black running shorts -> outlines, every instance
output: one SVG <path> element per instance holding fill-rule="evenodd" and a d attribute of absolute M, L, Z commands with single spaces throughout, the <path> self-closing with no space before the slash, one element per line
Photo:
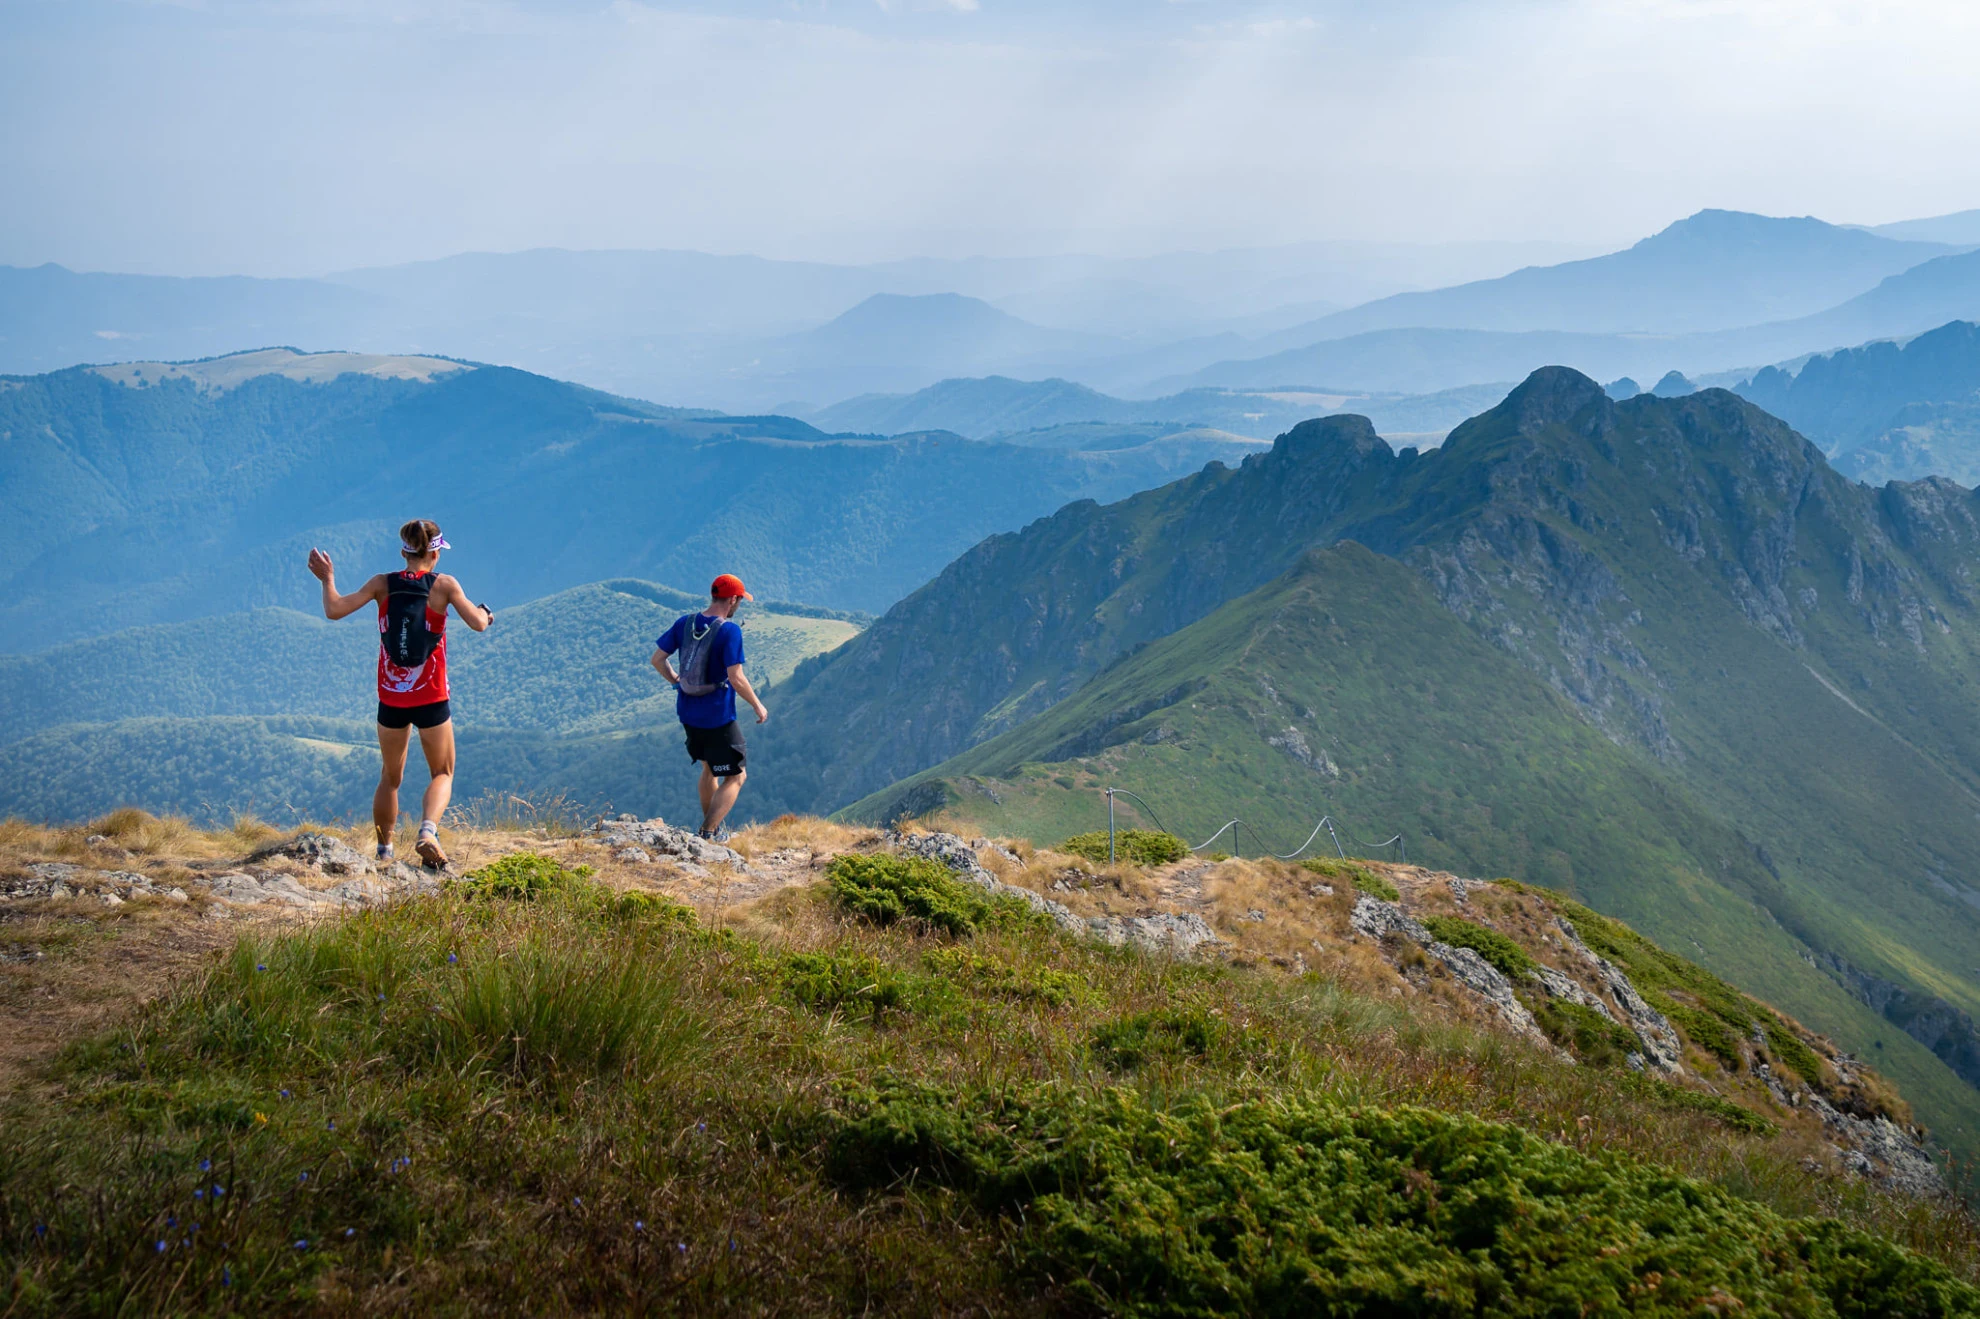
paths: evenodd
<path fill-rule="evenodd" d="M 743 771 L 746 758 L 746 745 L 739 721 L 732 721 L 714 729 L 684 725 L 687 750 L 690 760 L 704 762 L 715 777 L 727 777 Z"/>
<path fill-rule="evenodd" d="M 410 707 L 389 706 L 381 702 L 378 706 L 377 721 L 381 727 L 394 730 L 415 727 L 423 730 L 435 728 L 448 722 L 451 717 L 450 701 L 443 700 L 428 704 Z"/>

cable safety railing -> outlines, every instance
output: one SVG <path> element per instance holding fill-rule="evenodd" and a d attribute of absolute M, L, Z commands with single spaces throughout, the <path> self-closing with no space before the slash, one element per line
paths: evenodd
<path fill-rule="evenodd" d="M 1181 838 L 1192 853 L 1202 852 L 1229 832 L 1231 839 L 1232 856 L 1242 858 L 1240 830 L 1249 830 L 1257 848 L 1256 854 L 1286 861 L 1297 859 L 1311 847 L 1324 829 L 1341 860 L 1346 860 L 1346 855 L 1336 823 L 1330 815 L 1323 815 L 1304 842 L 1287 854 L 1273 851 L 1255 827 L 1241 818 L 1230 819 L 1201 844 L 1189 845 L 1186 838 L 1167 827 L 1152 806 L 1132 791 L 1109 786 L 1104 790 L 1108 803 L 1108 858 L 1111 865 L 1117 858 L 1117 798 L 1126 797 L 1133 801 L 1161 831 Z M 1349 835 L 1348 840 L 1365 849 L 1396 847 L 1399 862 L 1407 863 L 1406 844 L 1403 834 L 1398 833 L 1389 839 L 1378 843 L 1369 843 Z"/>

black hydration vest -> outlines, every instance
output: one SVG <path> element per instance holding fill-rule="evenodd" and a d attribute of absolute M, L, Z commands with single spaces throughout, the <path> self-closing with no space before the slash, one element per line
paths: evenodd
<path fill-rule="evenodd" d="M 427 622 L 428 602 L 437 574 L 431 571 L 412 578 L 402 571 L 388 574 L 388 598 L 385 627 L 380 641 L 387 660 L 402 668 L 412 669 L 424 664 L 438 646 L 443 634 L 429 629 Z"/>

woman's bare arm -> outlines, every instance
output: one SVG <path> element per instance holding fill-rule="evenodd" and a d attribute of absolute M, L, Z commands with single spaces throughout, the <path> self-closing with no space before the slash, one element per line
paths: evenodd
<path fill-rule="evenodd" d="M 340 594 L 335 587 L 334 568 L 330 555 L 313 547 L 308 558 L 309 571 L 319 579 L 322 587 L 322 605 L 326 618 L 335 621 L 348 616 L 367 604 L 382 599 L 385 583 L 382 575 L 373 576 L 355 592 L 348 595 Z"/>
<path fill-rule="evenodd" d="M 436 590 L 442 597 L 439 603 L 441 613 L 450 603 L 470 630 L 485 631 L 492 622 L 493 612 L 470 600 L 456 579 L 443 573 L 436 584 Z"/>

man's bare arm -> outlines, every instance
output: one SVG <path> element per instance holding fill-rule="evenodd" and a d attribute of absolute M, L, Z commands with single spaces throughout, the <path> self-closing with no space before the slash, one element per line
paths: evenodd
<path fill-rule="evenodd" d="M 757 696 L 744 673 L 744 667 L 740 664 L 732 664 L 726 672 L 731 685 L 755 711 L 759 725 L 766 722 L 769 716 L 767 708 Z"/>
<path fill-rule="evenodd" d="M 470 600 L 457 580 L 443 573 L 436 584 L 436 592 L 441 595 L 438 612 L 444 612 L 449 603 L 470 629 L 478 632 L 486 630 L 492 622 L 494 612 Z"/>
<path fill-rule="evenodd" d="M 330 555 L 313 547 L 308 558 L 308 569 L 319 579 L 322 589 L 322 605 L 326 618 L 335 621 L 348 616 L 364 606 L 381 599 L 385 581 L 382 575 L 374 576 L 355 592 L 348 595 L 340 594 L 335 587 L 334 568 Z"/>
<path fill-rule="evenodd" d="M 657 670 L 670 685 L 679 686 L 679 677 L 672 665 L 669 653 L 657 647 L 649 663 Z"/>

